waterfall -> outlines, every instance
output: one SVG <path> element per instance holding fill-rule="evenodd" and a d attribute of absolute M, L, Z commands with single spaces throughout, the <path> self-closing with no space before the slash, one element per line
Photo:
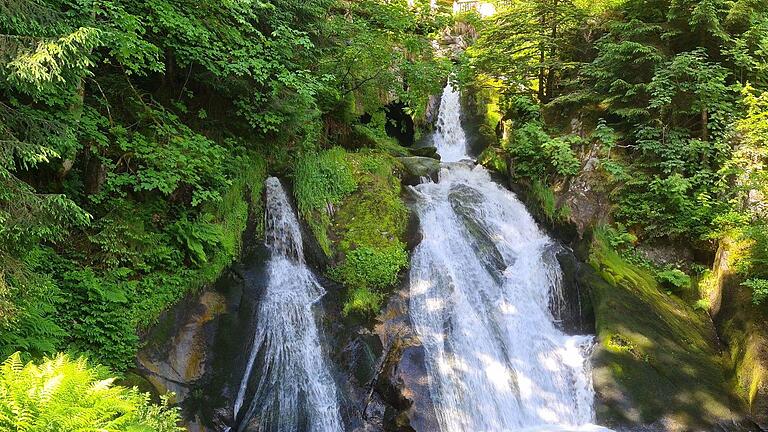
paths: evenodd
<path fill-rule="evenodd" d="M 304 261 L 300 227 L 289 200 L 278 179 L 271 177 L 266 180 L 266 212 L 265 243 L 271 255 L 267 264 L 268 285 L 257 309 L 256 326 L 251 351 L 234 405 L 234 413 L 238 432 L 246 430 L 291 432 L 303 431 L 322 432 L 342 431 L 335 385 L 330 373 L 320 345 L 318 330 L 312 308 L 325 292 Z"/>
<path fill-rule="evenodd" d="M 430 393 L 442 432 L 464 431 L 493 432 L 525 430 L 606 430 L 594 425 L 594 398 L 588 354 L 593 344 L 592 336 L 570 336 L 557 329 L 550 305 L 559 291 L 560 267 L 551 251 L 553 243 L 537 226 L 523 204 L 510 192 L 493 182 L 486 170 L 469 162 L 444 164 L 438 183 L 423 183 L 413 188 L 423 239 L 413 252 L 410 274 L 410 318 L 425 350 Z M 468 158 L 459 120 L 458 92 L 447 87 L 442 99 L 438 135 L 435 140 L 438 150 L 447 162 Z"/>
<path fill-rule="evenodd" d="M 460 92 L 452 87 L 450 81 L 444 89 L 441 99 L 437 123 L 437 130 L 434 137 L 434 141 L 443 162 L 455 162 L 464 159 L 468 159 L 467 152 L 467 140 L 463 129 L 460 122 Z"/>

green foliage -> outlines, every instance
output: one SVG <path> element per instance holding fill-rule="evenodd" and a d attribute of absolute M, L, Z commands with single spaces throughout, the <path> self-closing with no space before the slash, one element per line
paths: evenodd
<path fill-rule="evenodd" d="M 558 205 L 554 191 L 549 187 L 539 181 L 534 181 L 531 185 L 531 192 L 538 205 L 543 211 L 546 217 L 551 221 L 562 221 L 567 220 L 570 215 L 571 210 L 566 204 L 561 206 Z"/>
<path fill-rule="evenodd" d="M 206 213 L 201 216 L 199 221 L 191 222 L 187 220 L 186 216 L 170 225 L 168 230 L 181 248 L 186 249 L 187 256 L 198 266 L 208 261 L 207 256 L 213 252 L 219 245 L 222 234 L 219 226 L 213 223 L 213 215 Z"/>
<path fill-rule="evenodd" d="M 383 295 L 366 287 L 353 288 L 349 293 L 349 297 L 345 302 L 342 309 L 343 314 L 347 316 L 351 314 L 366 315 L 375 314 L 380 310 L 382 305 Z"/>
<path fill-rule="evenodd" d="M 582 140 L 576 136 L 567 136 L 551 138 L 539 121 L 529 121 L 514 129 L 504 147 L 509 153 L 511 158 L 515 176 L 522 178 L 544 179 L 555 177 L 566 177 L 573 176 L 579 173 L 581 165 L 572 148 L 582 144 Z"/>
<path fill-rule="evenodd" d="M 0 429 L 26 432 L 92 430 L 173 432 L 183 430 L 177 426 L 181 419 L 178 408 L 167 408 L 168 399 L 164 399 L 165 406 L 153 405 L 149 400 L 150 396 L 134 389 L 112 386 L 114 378 L 108 378 L 103 368 L 89 366 L 85 358 L 74 360 L 63 354 L 44 359 L 39 365 L 33 362 L 24 364 L 19 353 L 14 353 L 0 367 Z"/>
<path fill-rule="evenodd" d="M 408 255 L 403 241 L 408 217 L 408 211 L 400 196 L 400 181 L 395 177 L 397 164 L 393 157 L 382 153 L 358 153 L 348 155 L 358 186 L 358 191 L 344 200 L 339 207 L 333 219 L 333 233 L 336 240 L 334 246 L 342 260 L 329 271 L 331 276 L 343 284 L 348 290 L 348 296 L 343 312 L 365 315 L 378 312 L 383 294 L 397 283 L 399 274 L 408 264 Z"/>
<path fill-rule="evenodd" d="M 656 273 L 656 278 L 662 286 L 674 291 L 678 291 L 686 290 L 691 287 L 691 278 L 684 272 L 678 269 L 668 269 Z"/>
<path fill-rule="evenodd" d="M 333 272 L 335 276 L 349 286 L 356 286 L 377 289 L 389 288 L 396 283 L 399 271 L 408 265 L 408 256 L 402 244 L 394 244 L 392 247 L 377 249 L 365 246 L 358 247 L 350 251 L 345 257 L 343 264 L 335 268 Z"/>
<path fill-rule="evenodd" d="M 752 290 L 752 299 L 754 304 L 759 305 L 763 303 L 768 297 L 768 280 L 764 279 L 749 279 L 741 283 L 741 285 L 748 288 Z"/>
<path fill-rule="evenodd" d="M 46 249 L 39 248 L 31 250 L 21 263 L 5 257 L 7 261 L 1 262 L 3 269 L 0 282 L 0 356 L 5 357 L 18 350 L 38 355 L 54 351 L 60 340 L 69 334 L 56 321 L 57 306 L 63 301 L 61 290 L 50 277 L 39 271 L 42 265 L 50 256 L 52 252 Z"/>
<path fill-rule="evenodd" d="M 299 211 L 303 216 L 307 217 L 314 211 L 326 211 L 329 206 L 339 204 L 343 198 L 355 190 L 357 185 L 350 166 L 346 159 L 346 152 L 341 148 L 336 147 L 316 154 L 308 154 L 303 156 L 297 161 L 294 176 L 294 194 L 296 198 Z"/>
<path fill-rule="evenodd" d="M 598 158 L 615 206 L 613 217 L 643 238 L 663 237 L 690 238 L 703 247 L 720 230 L 716 221 L 737 208 L 747 188 L 761 190 L 764 156 L 763 127 L 766 102 L 761 94 L 768 85 L 765 72 L 768 59 L 763 53 L 766 20 L 762 3 L 709 0 L 705 2 L 657 0 L 648 1 L 631 0 L 599 2 L 511 2 L 481 27 L 479 40 L 469 51 L 464 63 L 465 81 L 493 76 L 501 87 L 503 117 L 513 122 L 508 142 L 502 145 L 510 154 L 514 176 L 555 184 L 578 169 L 574 159 Z"/>
<path fill-rule="evenodd" d="M 169 0 L 76 2 L 16 0 L 0 5 L 0 338 L 0 352 L 24 351 L 36 355 L 68 349 L 90 353 L 93 359 L 120 369 L 128 367 L 139 344 L 137 331 L 152 324 L 162 312 L 192 290 L 213 282 L 238 255 L 249 214 L 261 225 L 261 187 L 267 171 L 283 174 L 295 172 L 297 200 L 303 217 L 308 218 L 315 232 L 325 234 L 325 247 L 330 253 L 331 210 L 357 187 L 343 149 L 319 150 L 372 131 L 378 133 L 384 128 L 383 106 L 396 96 L 414 117 L 422 117 L 428 96 L 438 92 L 451 62 L 435 57 L 429 39 L 451 21 L 447 13 L 433 13 L 422 0 L 414 8 L 403 2 L 325 0 L 317 1 L 225 2 L 204 0 L 193 7 Z M 375 148 L 404 151 L 378 134 Z M 363 126 L 358 120 L 365 111 L 382 120 Z M 367 168 L 380 173 L 387 169 L 370 159 Z"/>
<path fill-rule="evenodd" d="M 605 241 L 615 250 L 620 251 L 634 247 L 637 241 L 637 237 L 631 233 L 627 232 L 626 227 L 621 224 L 615 224 L 615 226 L 607 226 L 603 227 Z"/>

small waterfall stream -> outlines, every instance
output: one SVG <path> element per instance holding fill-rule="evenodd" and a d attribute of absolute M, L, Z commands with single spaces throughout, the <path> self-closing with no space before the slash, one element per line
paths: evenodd
<path fill-rule="evenodd" d="M 247 430 L 285 432 L 309 431 L 316 432 L 335 432 L 343 430 L 339 411 L 336 389 L 321 348 L 313 307 L 325 292 L 305 263 L 300 227 L 285 191 L 277 178 L 272 177 L 266 180 L 266 245 L 271 254 L 267 266 L 268 284 L 258 307 L 256 327 L 250 354 L 234 405 L 234 414 L 238 432 Z"/>
<path fill-rule="evenodd" d="M 461 112 L 460 105 L 460 92 L 449 84 L 444 89 L 441 99 L 437 123 L 437 132 L 434 137 L 434 143 L 437 148 L 443 162 L 455 162 L 467 158 L 467 141 L 465 133 L 461 126 L 460 119 Z"/>
<path fill-rule="evenodd" d="M 427 182 L 414 187 L 416 198 L 414 210 L 418 213 L 423 239 L 413 253 L 410 274 L 410 318 L 425 348 L 430 393 L 436 408 L 440 428 L 444 432 L 466 431 L 493 432 L 525 430 L 605 430 L 594 425 L 593 392 L 588 354 L 593 342 L 591 336 L 569 336 L 556 327 L 550 304 L 562 300 L 559 296 L 560 268 L 552 252 L 553 242 L 540 231 L 522 203 L 510 192 L 493 182 L 485 169 L 467 162 L 444 164 L 438 183 Z M 444 162 L 468 159 L 464 134 L 460 124 L 459 94 L 448 85 L 443 93 L 435 142 Z"/>

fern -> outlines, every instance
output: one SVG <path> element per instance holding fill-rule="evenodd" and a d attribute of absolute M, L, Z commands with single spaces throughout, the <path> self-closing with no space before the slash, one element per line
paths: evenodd
<path fill-rule="evenodd" d="M 148 394 L 140 393 L 135 389 L 113 386 L 114 378 L 106 378 L 104 368 L 89 366 L 85 358 L 74 360 L 64 354 L 45 359 L 39 364 L 32 362 L 23 364 L 21 356 L 18 352 L 10 356 L 0 367 L 0 430 L 21 432 L 93 430 L 114 431 L 138 431 L 174 432 L 183 430 L 177 426 L 180 419 L 178 408 L 167 408 L 167 398 L 163 407 L 150 403 Z"/>

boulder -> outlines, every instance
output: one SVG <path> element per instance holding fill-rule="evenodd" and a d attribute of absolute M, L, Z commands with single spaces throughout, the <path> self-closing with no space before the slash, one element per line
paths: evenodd
<path fill-rule="evenodd" d="M 435 159 L 440 161 L 440 156 L 437 152 L 437 148 L 433 146 L 424 146 L 422 147 L 410 148 L 409 151 L 413 156 L 426 157 Z"/>
<path fill-rule="evenodd" d="M 737 241 L 726 239 L 721 242 L 708 283 L 704 290 L 708 294 L 710 302 L 710 311 L 721 339 L 727 346 L 740 396 L 746 401 L 750 415 L 762 428 L 768 428 L 768 313 L 765 308 L 753 304 L 751 290 L 741 285 L 741 279 L 732 273 L 731 269 L 733 257 L 739 254 Z"/>
<path fill-rule="evenodd" d="M 432 158 L 419 156 L 412 156 L 410 157 L 399 157 L 398 159 L 402 164 L 405 170 L 406 176 L 404 174 L 403 183 L 409 185 L 415 185 L 421 183 L 422 178 L 430 178 L 434 181 L 436 181 L 440 170 L 440 161 Z"/>
<path fill-rule="evenodd" d="M 373 383 L 375 391 L 386 405 L 383 421 L 384 430 L 400 432 L 439 432 L 436 414 L 429 391 L 424 349 L 411 326 L 408 310 L 408 290 L 404 289 L 392 295 L 386 308 L 379 316 L 375 330 L 385 347 L 379 372 Z"/>
<path fill-rule="evenodd" d="M 756 430 L 745 417 L 742 403 L 730 386 L 726 368 L 727 360 L 722 356 L 713 324 L 705 312 L 693 308 L 680 298 L 665 293 L 648 271 L 627 262 L 598 240 L 593 245 L 589 266 L 584 266 L 578 277 L 580 285 L 589 288 L 595 315 L 598 344 L 593 355 L 593 376 L 596 395 L 596 410 L 598 423 L 618 430 L 642 428 L 672 432 L 716 430 L 724 425 L 739 425 L 725 430 Z"/>
<path fill-rule="evenodd" d="M 155 333 L 149 340 L 147 346 L 137 354 L 137 366 L 146 379 L 153 384 L 159 393 L 163 394 L 170 391 L 176 393 L 176 402 L 181 402 L 188 396 L 191 386 L 205 374 L 209 351 L 209 334 L 206 330 L 206 325 L 226 310 L 225 297 L 214 291 L 205 291 L 197 298 L 186 302 L 185 307 L 172 309 L 168 315 L 160 320 L 172 328 L 163 329 L 161 325 L 155 328 Z"/>

